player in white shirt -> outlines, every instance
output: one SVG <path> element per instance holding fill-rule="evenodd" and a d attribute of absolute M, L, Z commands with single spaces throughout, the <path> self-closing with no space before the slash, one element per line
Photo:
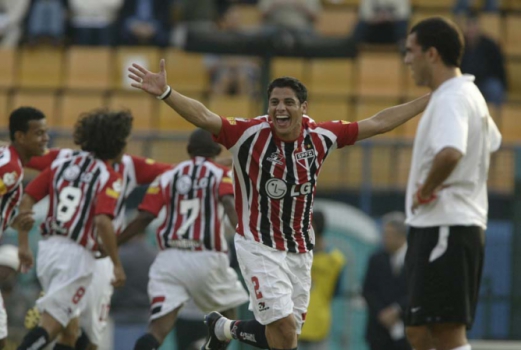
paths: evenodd
<path fill-rule="evenodd" d="M 409 341 L 415 350 L 470 350 L 466 335 L 466 329 L 472 326 L 478 297 L 484 254 L 484 231 L 486 227 L 488 210 L 487 183 L 490 153 L 498 149 L 501 142 L 501 136 L 489 113 L 486 102 L 474 83 L 474 76 L 462 75 L 459 67 L 463 50 L 463 36 L 455 24 L 439 16 L 421 21 L 412 28 L 407 39 L 405 63 L 410 66 L 416 84 L 427 86 L 432 90 L 431 99 L 418 126 L 414 147 L 406 197 L 407 223 L 410 227 L 406 263 L 409 303 L 405 317 Z"/>

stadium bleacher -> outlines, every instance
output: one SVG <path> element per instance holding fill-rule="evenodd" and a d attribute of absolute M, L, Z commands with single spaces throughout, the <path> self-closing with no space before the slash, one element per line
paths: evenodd
<path fill-rule="evenodd" d="M 137 131 L 150 132 L 181 132 L 192 130 L 192 126 L 165 105 L 157 103 L 152 97 L 131 91 L 125 69 L 134 61 L 154 70 L 158 68 L 159 59 L 165 57 L 170 81 L 180 92 L 204 102 L 221 115 L 250 117 L 263 113 L 261 96 L 256 99 L 248 96 L 226 97 L 209 95 L 209 78 L 204 62 L 204 54 L 184 52 L 176 48 L 136 47 L 99 48 L 71 47 L 65 50 L 48 48 L 21 48 L 17 50 L 7 49 L 0 50 L 0 115 L 4 128 L 8 111 L 23 104 L 30 104 L 40 108 L 48 115 L 50 126 L 67 129 L 72 126 L 79 113 L 97 106 L 132 109 L 135 117 L 134 127 Z M 341 119 L 358 120 L 365 118 L 386 107 L 414 98 L 426 92 L 425 88 L 416 87 L 407 68 L 403 65 L 401 53 L 395 49 L 376 49 L 363 47 L 357 58 L 334 59 L 272 58 L 271 77 L 290 75 L 300 79 L 308 86 L 310 98 L 309 114 L 317 120 Z M 494 115 L 508 143 L 520 140 L 521 130 L 518 120 L 521 110 L 521 36 L 521 14 L 517 13 L 519 1 L 502 1 L 503 12 L 496 14 L 482 13 L 480 20 L 487 33 L 502 42 L 507 56 L 507 69 L 509 84 L 508 102 L 500 113 Z M 353 0 L 327 1 L 317 26 L 319 32 L 332 35 L 347 35 L 356 21 L 358 2 Z M 416 0 L 412 2 L 414 10 L 411 22 L 436 14 L 451 16 L 450 11 L 452 0 Z M 241 27 L 248 28 L 258 25 L 260 17 L 255 6 L 241 4 L 237 9 L 240 13 Z M 412 140 L 418 120 L 414 120 L 379 139 Z M 150 152 L 162 160 L 171 160 L 171 154 L 154 151 L 161 148 L 153 143 L 151 147 L 135 148 L 138 154 Z M 512 188 L 513 180 L 491 182 L 492 187 L 504 191 Z M 392 155 L 407 162 L 409 150 L 405 146 Z M 385 170 L 375 168 L 374 172 L 381 174 L 373 180 L 385 187 Z M 402 168 L 390 186 L 404 187 Z M 507 153 L 495 157 L 506 161 L 497 161 L 503 166 L 509 163 L 514 155 Z M 384 169 L 389 156 L 384 154 L 374 162 Z M 333 175 L 331 186 L 344 186 L 343 178 Z M 330 161 L 332 174 L 341 174 L 342 167 Z M 349 186 L 356 186 L 358 181 L 354 178 Z"/>

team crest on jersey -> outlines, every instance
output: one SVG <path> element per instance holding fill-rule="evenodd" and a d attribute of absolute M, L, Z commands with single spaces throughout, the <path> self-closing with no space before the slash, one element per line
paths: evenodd
<path fill-rule="evenodd" d="M 273 152 L 266 160 L 278 165 L 283 165 L 282 158 L 283 160 L 283 156 L 281 153 L 277 152 Z"/>
<path fill-rule="evenodd" d="M 187 194 L 190 190 L 192 187 L 192 180 L 190 176 L 188 175 L 183 175 L 177 180 L 176 185 L 176 190 L 181 194 Z"/>
<path fill-rule="evenodd" d="M 15 184 L 17 180 L 18 176 L 17 172 L 15 171 L 14 171 L 10 173 L 5 173 L 2 180 L 3 180 L 3 183 L 7 186 L 11 186 Z"/>
<path fill-rule="evenodd" d="M 65 170 L 63 175 L 64 179 L 70 182 L 75 181 L 79 176 L 81 172 L 81 170 L 79 166 L 78 165 L 74 165 L 70 167 L 69 167 Z"/>
<path fill-rule="evenodd" d="M 306 168 L 308 167 L 308 164 L 310 164 L 315 160 L 316 156 L 315 150 L 313 149 L 309 149 L 302 152 L 296 153 L 294 157 L 297 163 Z"/>

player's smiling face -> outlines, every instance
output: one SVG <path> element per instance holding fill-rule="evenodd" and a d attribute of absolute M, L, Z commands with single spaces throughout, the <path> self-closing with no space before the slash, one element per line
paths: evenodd
<path fill-rule="evenodd" d="M 27 123 L 29 127 L 27 132 L 25 133 L 20 132 L 18 140 L 23 146 L 29 156 L 41 156 L 46 152 L 49 139 L 48 130 L 45 119 L 41 119 L 39 120 L 31 120 Z"/>
<path fill-rule="evenodd" d="M 269 100 L 269 104 L 268 113 L 274 127 L 276 135 L 281 139 L 285 141 L 294 141 L 300 135 L 302 124 L 302 117 L 307 111 L 307 102 L 300 103 L 294 91 L 288 87 L 275 87 L 271 93 Z"/>

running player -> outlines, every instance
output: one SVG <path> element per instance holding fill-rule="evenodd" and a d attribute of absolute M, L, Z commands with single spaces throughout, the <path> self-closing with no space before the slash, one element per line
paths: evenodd
<path fill-rule="evenodd" d="M 112 112 L 102 109 L 82 115 L 76 125 L 74 132 L 74 141 L 85 151 L 69 158 L 56 160 L 28 186 L 20 207 L 21 216 L 28 216 L 34 204 L 47 195 L 50 195 L 48 215 L 41 228 L 44 239 L 40 241 L 37 265 L 38 276 L 46 295 L 39 299 L 37 304 L 42 313 L 41 325 L 30 331 L 24 338 L 18 349 L 23 350 L 28 349 L 35 350 L 42 349 L 58 335 L 65 327 L 74 325 L 85 303 L 85 294 L 89 288 L 95 264 L 94 252 L 98 249 L 100 237 L 104 249 L 114 264 L 113 271 L 114 275 L 113 286 L 119 286 L 124 283 L 125 275 L 118 258 L 115 236 L 112 222 L 121 190 L 121 177 L 112 169 L 110 162 L 121 158 L 131 129 L 132 117 L 128 112 Z M 28 246 L 28 229 L 19 229 L 19 254 L 22 268 L 30 268 L 33 263 L 32 254 Z M 72 349 L 73 344 L 56 344 L 55 349 Z"/>
<path fill-rule="evenodd" d="M 113 287 L 111 283 L 112 275 L 112 263 L 109 257 L 105 257 L 96 260 L 93 278 L 86 296 L 86 306 L 80 317 L 80 327 L 83 331 L 76 344 L 75 349 L 80 350 L 86 349 L 95 350 L 100 344 L 105 329 L 107 325 L 110 302 L 113 292 Z M 116 205 L 116 214 L 113 222 L 116 235 L 121 232 L 125 223 L 126 200 L 136 187 L 150 183 L 163 172 L 173 167 L 173 165 L 153 161 L 155 160 L 124 154 L 120 161 L 113 164 L 114 170 L 122 176 L 121 194 Z M 52 149 L 41 157 L 34 157 L 26 166 L 37 170 L 44 170 L 56 159 L 66 159 L 76 156 L 85 151 L 68 149 Z M 64 334 L 63 343 L 71 343 L 70 337 L 76 338 L 77 334 Z M 27 315 L 35 315 L 33 310 Z"/>
<path fill-rule="evenodd" d="M 164 101 L 185 119 L 195 125 L 211 132 L 219 142 L 230 150 L 234 158 L 235 205 L 239 217 L 235 242 L 240 267 L 248 287 L 256 320 L 232 322 L 215 311 L 206 317 L 210 335 L 204 349 L 220 349 L 232 338 L 260 348 L 281 349 L 297 349 L 297 339 L 306 315 L 310 292 L 312 255 L 314 236 L 311 226 L 312 206 L 318 174 L 324 161 L 332 150 L 346 146 L 375 135 L 387 132 L 404 123 L 422 111 L 430 98 L 426 96 L 405 104 L 383 110 L 372 117 L 358 122 L 335 121 L 316 123 L 309 117 L 304 117 L 308 107 L 306 87 L 298 80 L 287 77 L 275 79 L 268 87 L 268 115 L 260 118 L 250 119 L 223 118 L 212 112 L 198 101 L 185 97 L 168 86 L 166 79 L 165 61 L 161 60 L 159 73 L 153 73 L 136 64 L 129 68 L 129 77 L 135 81 L 132 86 L 143 90 Z"/>
<path fill-rule="evenodd" d="M 143 230 L 158 215 L 162 208 L 167 208 L 164 221 L 157 231 L 157 240 L 160 252 L 150 270 L 148 292 L 151 303 L 151 320 L 148 333 L 142 336 L 136 343 L 134 350 L 150 350 L 157 349 L 174 326 L 179 309 L 191 298 L 200 309 L 207 312 L 216 309 L 233 318 L 234 308 L 246 302 L 248 298 L 234 270 L 229 267 L 226 241 L 224 235 L 223 222 L 225 212 L 234 227 L 238 221 L 234 207 L 232 180 L 228 175 L 229 169 L 215 163 L 214 159 L 221 151 L 221 147 L 213 141 L 210 133 L 199 128 L 191 134 L 187 148 L 191 159 L 181 163 L 173 169 L 166 172 L 151 184 L 141 205 L 139 215 L 124 231 L 118 238 L 118 243 L 122 243 Z"/>
<path fill-rule="evenodd" d="M 18 220 L 13 221 L 17 208 L 22 197 L 23 189 L 22 185 L 23 173 L 23 166 L 34 156 L 40 156 L 46 151 L 49 138 L 47 131 L 45 115 L 40 111 L 31 107 L 22 107 L 13 111 L 10 115 L 9 119 L 10 145 L 4 147 L 0 147 L 0 238 L 7 226 L 19 227 L 18 225 L 23 223 Z M 5 346 L 7 334 L 7 315 L 3 304 L 3 300 L 0 294 L 0 350 Z M 26 224 L 32 225 L 32 220 L 30 217 Z M 4 278 L 0 277 L 0 282 L 3 282 Z"/>

